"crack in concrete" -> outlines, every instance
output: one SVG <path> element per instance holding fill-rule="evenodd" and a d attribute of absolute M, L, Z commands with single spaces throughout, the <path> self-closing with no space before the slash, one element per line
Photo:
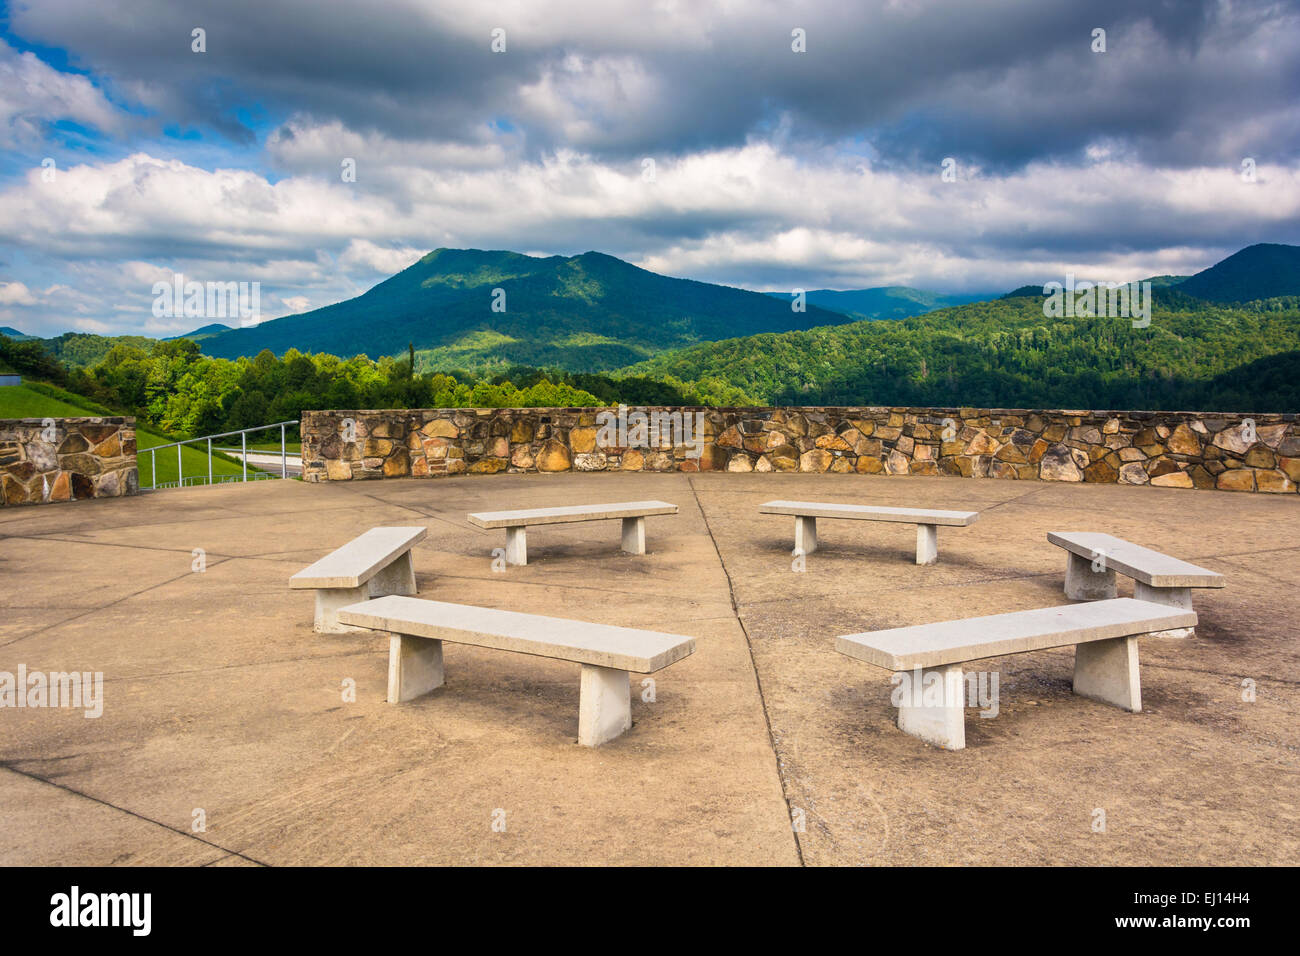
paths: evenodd
<path fill-rule="evenodd" d="M 732 578 L 721 553 L 704 509 L 695 488 L 693 477 L 688 474 L 687 481 L 711 542 L 728 585 L 728 591 L 735 619 L 741 629 L 749 656 L 773 759 L 787 809 L 786 819 L 789 824 L 793 819 L 793 809 L 785 776 L 781 769 L 781 762 L 761 678 L 754 654 L 751 638 L 736 603 Z M 791 823 L 790 831 L 794 842 L 798 861 L 801 867 L 807 866 L 798 832 Z"/>

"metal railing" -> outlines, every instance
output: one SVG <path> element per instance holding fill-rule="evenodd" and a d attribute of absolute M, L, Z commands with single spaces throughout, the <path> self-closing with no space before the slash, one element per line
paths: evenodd
<path fill-rule="evenodd" d="M 263 480 L 276 477 L 274 473 L 255 470 L 251 480 L 249 474 L 247 439 L 248 434 L 280 428 L 281 479 L 288 479 L 288 459 L 285 428 L 289 425 L 298 425 L 299 420 L 290 420 L 269 425 L 198 437 L 151 447 L 140 451 L 148 451 L 151 456 L 151 489 L 178 487 L 189 485 L 224 483 L 235 481 Z M 242 466 L 242 476 L 224 475 L 214 475 L 212 440 L 236 435 L 241 437 L 241 448 L 239 454 Z M 195 475 L 187 478 L 184 474 L 182 452 L 183 446 L 207 442 L 207 476 Z M 178 480 L 159 483 L 157 479 L 157 452 L 172 447 L 176 448 Z"/>

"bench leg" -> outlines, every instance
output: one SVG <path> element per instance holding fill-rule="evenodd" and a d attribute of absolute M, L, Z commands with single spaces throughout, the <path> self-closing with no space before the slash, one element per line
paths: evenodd
<path fill-rule="evenodd" d="M 964 719 L 965 688 L 963 671 L 960 664 L 921 669 L 920 687 L 910 687 L 899 706 L 898 729 L 934 745 L 951 750 L 960 750 L 965 748 Z"/>
<path fill-rule="evenodd" d="M 526 526 L 506 527 L 506 552 L 505 556 L 507 565 L 517 565 L 522 566 L 527 564 Z"/>
<path fill-rule="evenodd" d="M 443 685 L 444 677 L 442 641 L 391 632 L 388 677 L 387 702 L 394 704 L 416 698 Z"/>
<path fill-rule="evenodd" d="M 636 555 L 645 555 L 645 517 L 630 517 L 622 519 L 622 542 L 621 547 L 622 551 Z"/>
<path fill-rule="evenodd" d="M 579 731 L 579 743 L 584 746 L 596 747 L 618 736 L 631 727 L 630 692 L 630 676 L 628 671 L 584 664 L 581 669 Z"/>
<path fill-rule="evenodd" d="M 1137 636 L 1131 636 L 1076 645 L 1073 685 L 1073 689 L 1076 694 L 1134 712 L 1141 712 L 1141 700 Z"/>
<path fill-rule="evenodd" d="M 795 533 L 794 550 L 807 555 L 817 550 L 816 518 L 811 516 L 795 516 Z"/>
<path fill-rule="evenodd" d="M 1072 600 L 1099 600 L 1117 597 L 1115 570 L 1108 567 L 1099 572 L 1093 570 L 1090 558 L 1067 551 L 1067 565 L 1065 575 L 1064 593 L 1066 597 Z"/>
<path fill-rule="evenodd" d="M 369 582 L 369 592 L 371 597 L 391 595 L 415 595 L 417 591 L 412 560 L 412 552 L 408 550 L 396 558 L 387 566 L 379 571 Z"/>
<path fill-rule="evenodd" d="M 318 633 L 331 634 L 348 633 L 367 629 L 345 624 L 339 621 L 337 615 L 338 610 L 349 605 L 365 601 L 370 598 L 369 583 L 356 588 L 318 588 L 315 592 L 315 608 L 314 631 Z"/>
<path fill-rule="evenodd" d="M 1189 611 L 1192 611 L 1192 602 L 1191 589 L 1174 587 L 1163 588 L 1150 586 L 1139 581 L 1134 581 L 1134 599 L 1149 601 Z M 1186 638 L 1194 635 L 1195 627 L 1186 627 L 1153 632 L 1151 636 L 1166 638 Z"/>
<path fill-rule="evenodd" d="M 929 565 L 937 562 L 937 525 L 918 524 L 917 531 L 916 565 Z"/>

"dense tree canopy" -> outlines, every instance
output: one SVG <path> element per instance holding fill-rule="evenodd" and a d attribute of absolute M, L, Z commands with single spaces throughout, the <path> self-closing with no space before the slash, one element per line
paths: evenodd
<path fill-rule="evenodd" d="M 1295 355 L 1300 348 L 1300 310 L 1294 297 L 1226 307 L 1158 292 L 1149 327 L 1135 328 L 1129 318 L 1090 317 L 1046 318 L 1040 297 L 1025 296 L 970 304 L 899 321 L 870 322 L 706 343 L 654 357 L 629 369 L 636 374 L 689 381 L 717 379 L 765 404 L 849 404 L 1065 408 L 1182 409 L 1274 412 L 1300 409 L 1300 376 Z M 1239 370 L 1270 358 L 1268 375 L 1243 375 Z"/>
<path fill-rule="evenodd" d="M 110 407 L 131 411 L 167 433 L 189 435 L 210 434 L 300 418 L 304 409 L 415 407 L 585 406 L 599 404 L 597 397 L 571 385 L 534 374 L 522 388 L 499 376 L 497 381 L 461 379 L 445 374 L 411 375 L 409 361 L 384 358 L 376 362 L 361 356 L 345 359 L 325 354 L 307 355 L 292 349 L 279 359 L 266 350 L 252 359 L 225 360 L 206 357 L 192 340 L 156 341 L 147 349 L 125 344 L 114 345 L 93 368 L 62 369 L 46 377 Z"/>

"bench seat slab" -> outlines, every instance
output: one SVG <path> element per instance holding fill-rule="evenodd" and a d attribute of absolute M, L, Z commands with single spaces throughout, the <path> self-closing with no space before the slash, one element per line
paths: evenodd
<path fill-rule="evenodd" d="M 1066 550 L 1067 560 L 1064 590 L 1067 597 L 1073 600 L 1102 600 L 1116 597 L 1115 577 L 1117 572 L 1133 579 L 1135 599 L 1152 602 L 1187 611 L 1192 611 L 1191 589 L 1199 587 L 1219 588 L 1226 585 L 1222 575 L 1104 533 L 1080 532 L 1048 532 L 1048 541 Z M 1195 634 L 1195 627 L 1188 626 L 1153 632 L 1156 637 L 1185 638 Z"/>
<path fill-rule="evenodd" d="M 385 596 L 340 609 L 339 615 L 342 622 L 376 630 L 625 670 L 637 673 L 652 673 L 694 653 L 695 639 L 680 635 L 402 596 Z"/>
<path fill-rule="evenodd" d="M 443 641 L 447 641 L 571 661 L 580 663 L 579 744 L 596 748 L 631 728 L 630 672 L 652 673 L 694 652 L 694 639 L 676 635 L 398 596 L 388 596 L 355 604 L 339 611 L 344 624 L 389 633 L 388 702 L 399 704 L 444 685 Z"/>
<path fill-rule="evenodd" d="M 506 565 L 522 566 L 527 564 L 527 527 L 530 526 L 617 519 L 621 520 L 621 550 L 630 554 L 645 555 L 645 518 L 649 516 L 678 514 L 677 505 L 659 501 L 640 501 L 584 506 L 570 506 L 510 511 L 472 513 L 467 516 L 470 523 L 484 529 L 504 528 L 506 532 Z"/>
<path fill-rule="evenodd" d="M 917 524 L 916 565 L 934 565 L 938 560 L 937 537 L 938 525 L 967 527 L 977 519 L 979 513 L 884 507 L 828 503 L 785 501 L 771 501 L 760 506 L 760 514 L 794 515 L 795 537 L 794 552 L 806 555 L 815 552 L 818 546 L 816 524 L 818 518 L 840 518 Z"/>
<path fill-rule="evenodd" d="M 945 510 L 904 508 L 837 503 L 773 500 L 760 505 L 759 512 L 763 514 L 790 515 L 801 515 L 813 517 L 851 519 L 915 524 L 920 523 L 955 526 L 970 526 L 978 517 L 978 512 L 966 512 Z"/>
<path fill-rule="evenodd" d="M 356 588 L 366 583 L 426 537 L 428 528 L 421 526 L 372 528 L 291 577 L 289 587 L 297 589 L 336 588 Z"/>
<path fill-rule="evenodd" d="M 596 747 L 622 734 L 632 726 L 630 699 L 630 676 L 629 671 L 592 665 L 581 665 L 578 742 L 584 746 Z M 390 647 L 387 701 L 392 704 L 409 701 L 444 686 L 443 641 L 394 633 L 390 635 Z"/>
<path fill-rule="evenodd" d="M 1073 683 L 1073 689 L 1076 694 L 1133 712 L 1141 712 L 1141 696 L 1137 636 L 1131 636 L 1076 645 Z"/>
<path fill-rule="evenodd" d="M 508 528 L 513 526 L 570 523 L 621 518 L 678 514 L 677 505 L 661 501 L 648 501 L 622 502 L 591 505 L 579 505 L 491 512 L 472 513 L 467 516 L 470 523 L 482 529 Z"/>
<path fill-rule="evenodd" d="M 898 727 L 902 731 L 943 749 L 958 750 L 965 748 L 964 712 L 966 689 L 962 664 L 952 664 L 933 668 L 918 668 L 920 681 L 910 680 L 898 703 Z M 1076 694 L 1132 712 L 1141 712 L 1141 696 L 1137 636 L 1131 636 L 1079 644 L 1076 648 L 1073 683 L 1073 689 Z"/>
<path fill-rule="evenodd" d="M 1093 532 L 1067 532 L 1051 531 L 1047 536 L 1049 542 L 1072 553 L 1094 559 L 1101 557 L 1107 567 L 1135 580 L 1156 587 L 1198 587 L 1221 588 L 1227 584 L 1223 575 L 1105 533 Z"/>
<path fill-rule="evenodd" d="M 836 649 L 847 655 L 893 671 L 958 663 L 1153 632 L 1197 624 L 1194 612 L 1127 598 L 1049 607 L 836 637 Z"/>

